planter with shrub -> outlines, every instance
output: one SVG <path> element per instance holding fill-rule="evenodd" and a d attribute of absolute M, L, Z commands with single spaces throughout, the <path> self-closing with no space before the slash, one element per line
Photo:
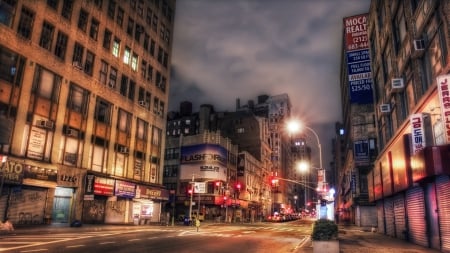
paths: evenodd
<path fill-rule="evenodd" d="M 313 242 L 313 253 L 339 253 L 338 227 L 336 223 L 333 221 L 325 219 L 319 219 L 313 223 L 313 227 L 312 231 L 311 238 Z"/>

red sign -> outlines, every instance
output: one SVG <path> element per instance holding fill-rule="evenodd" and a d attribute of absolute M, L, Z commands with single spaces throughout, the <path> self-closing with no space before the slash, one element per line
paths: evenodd
<path fill-rule="evenodd" d="M 113 196 L 114 184 L 114 179 L 110 179 L 98 177 L 95 177 L 94 188 L 94 194 L 96 195 Z"/>
<path fill-rule="evenodd" d="M 346 51 L 352 51 L 362 49 L 368 49 L 367 22 L 367 14 L 363 14 L 361 15 L 344 18 L 345 40 Z"/>

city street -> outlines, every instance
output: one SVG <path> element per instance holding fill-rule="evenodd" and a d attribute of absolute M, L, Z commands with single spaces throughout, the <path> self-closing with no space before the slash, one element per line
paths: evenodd
<path fill-rule="evenodd" d="M 283 223 L 227 224 L 203 223 L 198 232 L 195 227 L 181 226 L 106 226 L 86 225 L 80 228 L 58 227 L 19 229 L 8 235 L 2 234 L 0 238 L 0 252 L 62 252 L 66 253 L 75 252 L 182 252 L 212 252 L 216 253 L 225 252 L 295 252 L 304 242 L 308 241 L 311 228 L 311 222 L 306 220 L 300 220 Z"/>

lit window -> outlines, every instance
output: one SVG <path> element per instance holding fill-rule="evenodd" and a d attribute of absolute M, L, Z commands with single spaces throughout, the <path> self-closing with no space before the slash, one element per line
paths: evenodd
<path fill-rule="evenodd" d="M 131 60 L 131 67 L 133 71 L 137 71 L 138 67 L 138 58 L 137 54 L 134 54 L 134 52 Z"/>
<path fill-rule="evenodd" d="M 120 40 L 119 40 L 116 38 L 113 43 L 112 53 L 115 57 L 119 57 L 120 47 Z"/>
<path fill-rule="evenodd" d="M 127 47 L 126 46 L 124 53 L 123 62 L 128 65 L 130 63 L 131 53 L 131 49 Z"/>

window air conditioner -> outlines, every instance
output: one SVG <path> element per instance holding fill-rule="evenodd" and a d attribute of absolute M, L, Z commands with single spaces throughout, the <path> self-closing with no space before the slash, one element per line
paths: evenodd
<path fill-rule="evenodd" d="M 391 92 L 399 92 L 403 91 L 404 87 L 404 82 L 403 78 L 393 78 L 391 81 Z"/>
<path fill-rule="evenodd" d="M 146 106 L 146 102 L 144 100 L 140 100 L 139 102 L 138 100 L 139 105 L 145 107 Z"/>
<path fill-rule="evenodd" d="M 128 148 L 126 147 L 120 147 L 119 150 L 119 152 L 124 154 L 129 152 Z"/>
<path fill-rule="evenodd" d="M 54 123 L 51 121 L 43 120 L 39 120 L 38 122 L 38 126 L 49 129 L 52 129 L 54 127 Z"/>
<path fill-rule="evenodd" d="M 417 39 L 419 40 L 414 40 L 414 49 L 417 51 L 421 51 L 425 50 L 425 41 L 422 39 Z"/>
<path fill-rule="evenodd" d="M 78 131 L 74 129 L 67 129 L 66 135 L 67 134 L 69 136 L 73 137 L 78 138 Z"/>
<path fill-rule="evenodd" d="M 83 68 L 81 62 L 77 61 L 73 61 L 73 66 L 79 69 L 82 69 Z"/>
<path fill-rule="evenodd" d="M 379 109 L 380 113 L 382 114 L 386 114 L 390 113 L 391 110 L 390 105 L 391 104 L 380 104 Z"/>

